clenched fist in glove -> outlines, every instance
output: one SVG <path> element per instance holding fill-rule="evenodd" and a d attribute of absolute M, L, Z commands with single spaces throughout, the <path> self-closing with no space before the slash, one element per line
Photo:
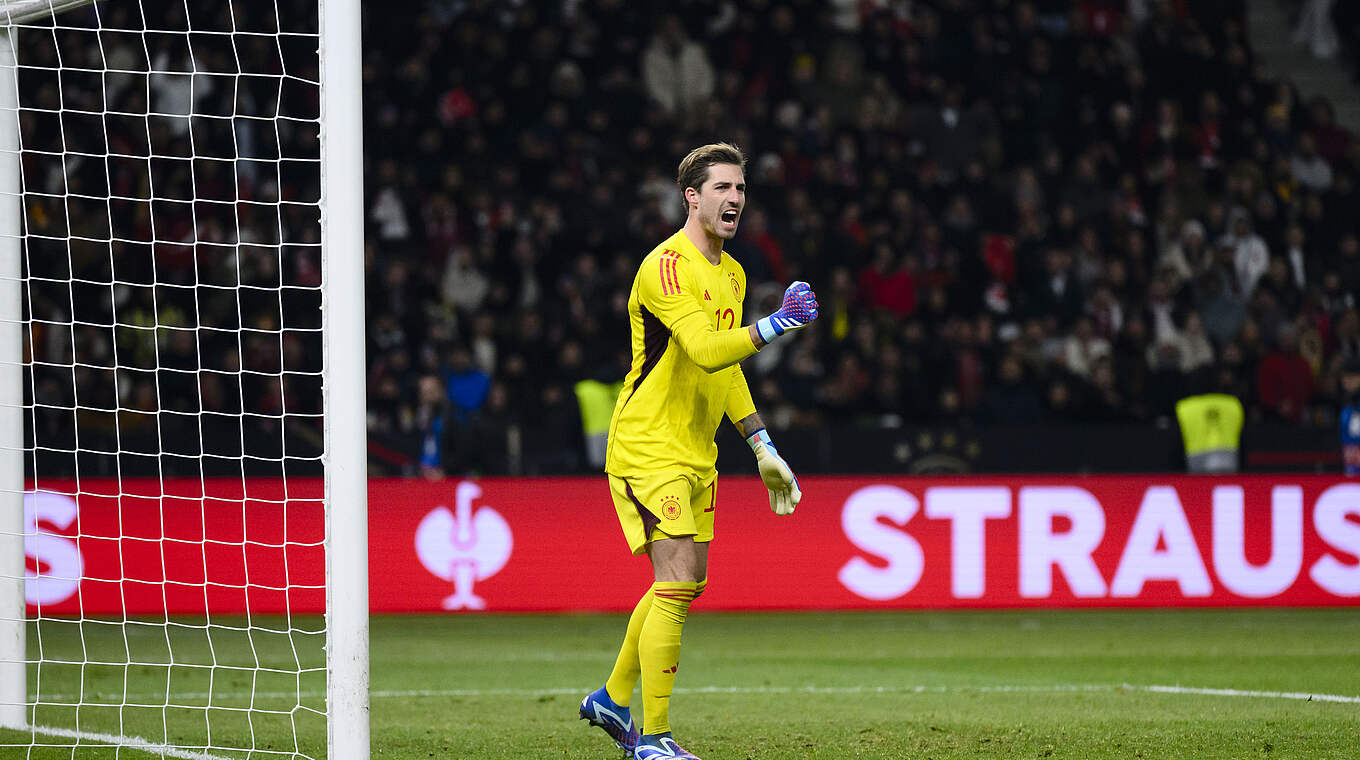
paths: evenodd
<path fill-rule="evenodd" d="M 786 289 L 781 308 L 772 314 L 759 320 L 756 324 L 756 328 L 761 337 L 767 344 L 783 334 L 801 329 L 816 319 L 818 315 L 818 305 L 815 295 L 807 283 L 799 281 L 793 283 Z"/>

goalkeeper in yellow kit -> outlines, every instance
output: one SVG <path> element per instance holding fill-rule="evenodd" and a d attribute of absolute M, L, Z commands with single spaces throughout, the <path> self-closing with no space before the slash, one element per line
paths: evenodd
<path fill-rule="evenodd" d="M 715 434 L 724 414 L 737 426 L 753 450 L 774 512 L 790 515 L 802 497 L 796 479 L 772 445 L 755 406 L 739 363 L 778 337 L 806 326 L 818 316 L 816 298 L 806 283 L 792 283 L 779 310 L 747 327 L 741 323 L 746 284 L 743 268 L 723 250 L 723 242 L 734 237 L 745 202 L 744 155 L 737 147 L 722 142 L 695 148 L 680 163 L 677 179 L 688 211 L 686 225 L 645 257 L 635 278 L 628 303 L 633 359 L 610 425 L 606 469 L 617 514 L 632 552 L 650 556 L 655 581 L 632 613 L 618 658 L 605 686 L 582 699 L 580 717 L 601 728 L 635 760 L 694 758 L 671 738 L 668 707 L 677 668 L 682 628 L 690 604 L 706 586 L 708 543 L 712 540 L 716 503 Z M 640 676 L 644 723 L 641 731 L 631 717 L 629 703 Z"/>

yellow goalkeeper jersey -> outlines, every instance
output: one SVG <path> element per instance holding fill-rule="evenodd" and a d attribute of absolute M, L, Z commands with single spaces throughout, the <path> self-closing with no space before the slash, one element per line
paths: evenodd
<path fill-rule="evenodd" d="M 681 469 L 708 480 L 715 472 L 717 450 L 714 438 L 724 413 L 736 423 L 756 410 L 739 362 L 757 351 L 741 318 L 747 280 L 741 266 L 724 251 L 718 265 L 711 264 L 681 230 L 660 244 L 644 259 L 635 278 L 628 303 L 631 333 L 632 362 L 615 406 L 609 430 L 606 472 L 623 477 Z"/>

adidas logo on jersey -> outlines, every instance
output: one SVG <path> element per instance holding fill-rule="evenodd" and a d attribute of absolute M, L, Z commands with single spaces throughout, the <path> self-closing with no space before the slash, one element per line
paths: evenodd
<path fill-rule="evenodd" d="M 709 292 L 705 289 L 704 295 L 704 299 L 707 301 L 711 301 L 711 298 Z"/>

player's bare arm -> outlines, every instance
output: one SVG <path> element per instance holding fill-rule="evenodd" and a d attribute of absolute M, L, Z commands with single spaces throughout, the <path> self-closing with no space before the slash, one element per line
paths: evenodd
<path fill-rule="evenodd" d="M 748 437 L 766 427 L 758 411 L 743 418 L 735 423 L 736 426 L 741 433 L 743 437 Z"/>

